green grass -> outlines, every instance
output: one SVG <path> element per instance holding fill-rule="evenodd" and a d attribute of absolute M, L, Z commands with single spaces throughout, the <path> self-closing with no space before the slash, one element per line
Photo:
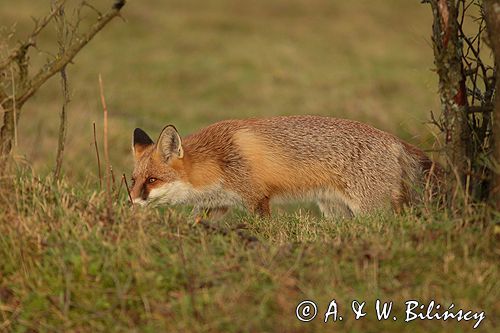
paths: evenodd
<path fill-rule="evenodd" d="M 404 324 L 404 301 L 412 299 L 427 303 L 432 299 L 446 307 L 453 302 L 460 308 L 485 311 L 487 317 L 477 331 L 491 332 L 498 327 L 500 278 L 498 263 L 498 238 L 492 225 L 483 225 L 466 218 L 452 219 L 442 213 L 425 214 L 417 218 L 414 213 L 397 216 L 376 216 L 345 221 L 327 221 L 301 210 L 294 213 L 281 213 L 268 220 L 256 218 L 237 211 L 210 229 L 194 224 L 182 210 L 147 210 L 128 207 L 124 197 L 114 207 L 114 223 L 106 222 L 103 195 L 84 186 L 55 185 L 49 180 L 39 180 L 24 176 L 19 179 L 0 215 L 0 293 L 1 297 L 0 322 L 9 330 L 22 332 L 32 328 L 43 332 L 64 331 L 142 331 L 253 332 L 292 332 L 331 331 L 376 332 L 382 331 L 409 332 L 471 331 L 472 322 L 416 321 Z M 304 298 L 316 301 L 320 310 L 318 318 L 306 325 L 295 318 L 295 306 Z M 377 299 L 393 301 L 398 321 L 377 322 L 372 304 Z M 338 301 L 344 321 L 326 324 L 322 322 L 321 314 L 331 299 Z M 356 322 L 349 308 L 352 300 L 367 301 L 368 317 Z"/>
<path fill-rule="evenodd" d="M 54 167 L 60 104 L 59 79 L 54 78 L 24 106 L 19 126 L 19 146 L 14 150 L 19 169 L 32 168 L 33 173 L 19 172 L 0 184 L 0 331 L 27 332 L 81 331 L 192 332 L 389 332 L 471 332 L 472 322 L 416 321 L 404 324 L 404 300 L 415 299 L 426 303 L 432 299 L 446 307 L 453 302 L 457 307 L 487 312 L 478 332 L 498 331 L 500 276 L 497 226 L 480 223 L 474 213 L 455 218 L 444 211 L 428 211 L 416 208 L 399 216 L 381 215 L 345 221 L 327 221 L 318 217 L 316 208 L 307 205 L 276 207 L 271 219 L 259 219 L 237 210 L 212 228 L 192 224 L 188 207 L 142 209 L 129 207 L 123 190 L 113 207 L 114 224 L 106 221 L 103 193 L 98 188 L 97 169 L 92 141 L 92 121 L 101 133 L 102 113 L 99 100 L 98 73 L 102 74 L 110 116 L 110 153 L 115 175 L 130 174 L 133 164 L 130 148 L 132 129 L 143 126 L 154 138 L 165 124 L 174 123 L 183 135 L 220 119 L 291 114 L 318 114 L 357 119 L 391 132 L 423 148 L 432 148 L 432 131 L 424 125 L 430 110 L 438 112 L 437 81 L 433 68 L 430 8 L 415 1 L 371 1 L 289 0 L 257 1 L 131 0 L 124 9 L 125 23 L 117 19 L 80 53 L 69 69 L 71 99 L 63 181 L 55 186 L 48 175 Z M 21 39 L 31 28 L 31 17 L 48 11 L 49 1 L 17 0 L 16 5 L 0 2 L 0 25 L 15 28 Z M 295 307 L 303 299 L 316 300 L 321 314 L 306 325 L 295 318 Z M 376 321 L 373 303 L 377 299 L 394 301 L 398 321 Z M 323 324 L 321 316 L 332 298 L 338 301 L 343 322 Z M 353 299 L 367 301 L 368 317 L 355 321 L 349 308 Z M 54 46 L 54 28 L 41 36 L 40 49 Z M 46 56 L 33 50 L 30 55 L 35 64 L 44 63 Z"/>

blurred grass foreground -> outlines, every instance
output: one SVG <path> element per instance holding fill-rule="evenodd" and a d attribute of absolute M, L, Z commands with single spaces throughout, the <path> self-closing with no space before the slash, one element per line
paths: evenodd
<path fill-rule="evenodd" d="M 175 124 L 182 136 L 221 119 L 300 114 L 316 114 L 360 120 L 395 134 L 425 149 L 433 148 L 434 134 L 425 124 L 430 111 L 439 111 L 430 35 L 432 20 L 431 9 L 417 1 L 350 1 L 313 0 L 237 1 L 153 0 L 128 2 L 122 13 L 124 20 L 115 20 L 82 50 L 68 69 L 71 101 L 68 108 L 68 130 L 62 182 L 51 180 L 57 146 L 61 93 L 58 78 L 53 78 L 23 107 L 18 128 L 18 145 L 13 149 L 18 171 L 0 190 L 0 332 L 305 332 L 471 332 L 473 321 L 404 320 L 405 301 L 413 299 L 427 305 L 432 299 L 447 309 L 453 302 L 457 308 L 485 312 L 486 318 L 476 331 L 497 332 L 500 315 L 499 227 L 477 223 L 477 216 L 452 217 L 443 211 L 412 209 L 400 215 L 381 215 L 345 221 L 325 221 L 309 206 L 277 207 L 271 219 L 260 219 L 237 210 L 211 229 L 191 224 L 189 208 L 131 209 L 119 180 L 121 173 L 130 174 L 133 164 L 130 148 L 132 131 L 136 126 L 157 134 L 166 124 Z M 116 176 L 112 223 L 108 223 L 104 195 L 100 188 L 93 142 L 92 123 L 102 132 L 102 116 L 97 75 L 102 74 L 110 117 L 109 139 L 111 163 Z M 1 37 L 10 47 L 32 30 L 34 18 L 50 11 L 50 1 L 17 0 L 0 2 Z M 317 302 L 320 315 L 306 324 L 295 317 L 296 305 L 307 299 Z M 54 44 L 57 31 L 48 29 L 31 55 L 34 64 L 44 63 L 47 56 L 41 51 Z M 395 302 L 393 311 L 399 320 L 377 320 L 374 309 L 375 299 Z M 337 301 L 343 321 L 324 323 L 323 315 L 332 299 Z M 350 308 L 352 300 L 366 301 L 367 316 L 356 321 Z M 97 9 L 109 6 L 108 1 L 94 2 Z"/>

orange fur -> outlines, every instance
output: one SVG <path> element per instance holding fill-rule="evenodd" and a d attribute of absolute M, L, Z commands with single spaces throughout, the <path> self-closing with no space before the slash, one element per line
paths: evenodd
<path fill-rule="evenodd" d="M 173 126 L 166 127 L 162 133 L 157 144 L 152 144 L 137 156 L 134 177 L 140 180 L 133 189 L 133 195 L 148 199 L 144 191 L 149 190 L 156 201 L 167 203 L 188 203 L 215 208 L 240 203 L 252 211 L 265 215 L 269 214 L 269 201 L 276 197 L 309 197 L 317 200 L 322 210 L 329 215 L 337 211 L 344 217 L 391 207 L 397 210 L 414 196 L 413 185 L 419 182 L 429 163 L 428 159 L 423 152 L 391 135 L 362 123 L 348 120 L 313 116 L 297 116 L 223 121 L 207 127 L 181 140 Z M 152 185 L 144 183 L 152 177 L 159 179 Z M 142 134 L 141 140 L 148 141 Z"/>

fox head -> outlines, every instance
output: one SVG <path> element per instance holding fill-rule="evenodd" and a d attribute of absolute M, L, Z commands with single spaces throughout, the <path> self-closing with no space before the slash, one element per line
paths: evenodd
<path fill-rule="evenodd" d="M 179 189 L 184 183 L 182 179 L 185 178 L 183 163 L 184 153 L 180 136 L 174 126 L 170 125 L 163 129 L 156 143 L 142 130 L 138 128 L 135 129 L 133 135 L 133 141 L 134 169 L 132 175 L 131 195 L 133 202 L 141 205 L 176 204 L 176 195 Z"/>

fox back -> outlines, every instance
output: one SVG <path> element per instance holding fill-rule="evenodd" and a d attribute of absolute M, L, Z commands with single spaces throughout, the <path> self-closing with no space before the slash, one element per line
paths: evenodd
<path fill-rule="evenodd" d="M 131 194 L 134 202 L 141 204 L 191 204 L 203 209 L 222 210 L 235 205 L 241 205 L 253 212 L 263 215 L 269 215 L 269 204 L 271 200 L 303 199 L 316 201 L 326 217 L 335 215 L 347 217 L 369 213 L 379 210 L 400 209 L 403 205 L 416 199 L 417 189 L 422 183 L 432 164 L 422 151 L 390 134 L 356 121 L 316 116 L 284 116 L 260 119 L 229 120 L 216 123 L 182 139 L 175 128 L 170 125 L 163 129 L 156 143 L 142 130 L 135 129 L 133 147 L 135 164 Z"/>

